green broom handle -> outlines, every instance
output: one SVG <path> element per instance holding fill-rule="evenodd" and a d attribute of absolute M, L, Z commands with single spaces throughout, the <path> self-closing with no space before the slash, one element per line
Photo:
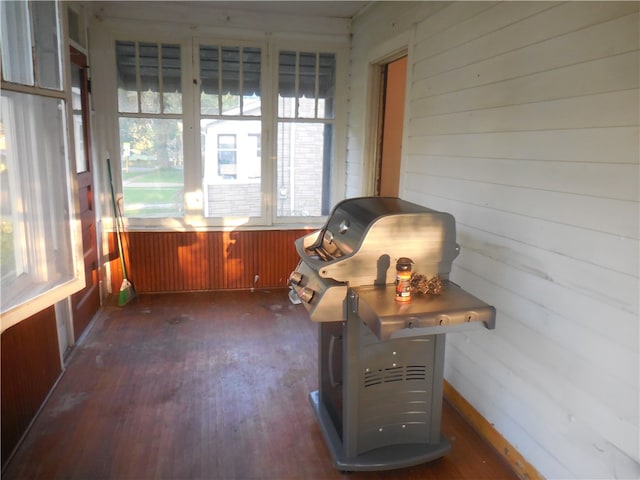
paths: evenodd
<path fill-rule="evenodd" d="M 114 221 L 116 230 L 118 249 L 121 265 L 122 270 L 124 279 L 127 279 L 127 275 L 126 268 L 124 260 L 123 251 L 120 235 L 120 230 L 116 216 L 118 211 L 116 201 L 113 182 L 110 159 L 107 157 L 107 163 L 110 185 L 113 207 Z"/>

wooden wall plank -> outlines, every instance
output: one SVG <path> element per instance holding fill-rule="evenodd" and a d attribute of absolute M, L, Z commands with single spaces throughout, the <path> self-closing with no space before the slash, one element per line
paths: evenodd
<path fill-rule="evenodd" d="M 547 161 L 445 156 L 419 155 L 420 162 L 416 162 L 415 173 L 440 177 L 451 177 L 468 181 L 535 189 L 549 190 L 558 192 L 632 201 L 637 199 L 638 192 L 639 164 Z M 615 183 L 601 181 L 606 177 L 618 179 Z"/>
<path fill-rule="evenodd" d="M 2 465 L 4 465 L 38 411 L 62 371 L 58 346 L 55 310 L 52 306 L 4 331 L 1 337 L 1 383 L 2 399 L 1 404 Z"/>
<path fill-rule="evenodd" d="M 416 38 L 416 50 L 415 61 L 417 62 L 463 46 L 486 36 L 487 32 L 500 31 L 507 25 L 518 23 L 524 18 L 556 7 L 560 2 L 529 2 L 525 5 L 519 6 L 510 2 L 502 2 L 494 4 L 483 2 L 473 8 L 469 5 L 459 6 L 460 13 L 455 14 L 452 8 L 448 8 L 439 15 L 435 15 L 421 25 L 420 30 Z M 446 13 L 449 19 L 448 28 L 444 28 L 446 24 L 435 25 L 435 22 L 441 22 Z"/>
<path fill-rule="evenodd" d="M 488 25 L 484 35 L 426 59 L 425 63 L 428 65 L 428 74 L 419 68 L 415 73 L 422 78 L 456 69 L 529 46 L 584 29 L 629 15 L 637 12 L 636 5 L 628 2 L 590 2 L 589 4 L 577 2 L 567 2 L 542 11 L 537 15 L 530 15 L 529 6 L 520 6 L 521 17 L 520 21 L 513 21 L 498 28 L 484 21 L 481 26 Z M 451 28 L 443 34 L 455 36 Z M 419 25 L 418 29 L 425 28 Z"/>
<path fill-rule="evenodd" d="M 631 276 L 637 276 L 640 260 L 640 242 L 636 239 L 632 239 L 610 234 L 529 216 L 462 202 L 449 200 L 445 206 L 455 216 L 458 229 L 458 242 L 466 246 L 464 239 L 467 235 L 473 238 L 473 232 L 466 232 L 469 228 L 488 231 L 521 244 L 541 249 Z M 430 198 L 429 204 L 435 207 L 444 205 L 443 200 Z"/>
<path fill-rule="evenodd" d="M 454 139 L 449 135 L 416 135 L 409 140 L 406 150 L 406 155 L 445 155 L 484 158 L 501 158 L 575 162 L 614 163 L 636 164 L 639 157 L 640 147 L 635 141 L 640 135 L 639 127 L 617 127 L 608 129 L 596 128 L 570 129 L 569 130 L 512 132 L 466 133 L 457 134 Z"/>
<path fill-rule="evenodd" d="M 467 66 L 440 73 L 434 72 L 428 61 L 416 63 L 414 67 L 416 74 L 410 94 L 415 98 L 455 91 L 470 87 L 494 83 L 501 80 L 521 77 L 566 66 L 594 60 L 605 57 L 634 51 L 633 44 L 638 41 L 634 29 L 640 21 L 636 12 L 595 25 L 591 28 L 568 32 L 563 35 L 551 38 L 520 49 L 515 49 L 499 55 L 479 60 Z M 603 42 L 601 38 L 606 38 L 608 42 Z"/>
<path fill-rule="evenodd" d="M 640 100 L 637 89 L 599 94 L 580 97 L 511 105 L 483 110 L 472 110 L 465 112 L 428 116 L 426 112 L 415 114 L 407 132 L 412 136 L 424 131 L 435 135 L 465 133 L 549 130 L 587 128 L 592 128 L 598 125 L 602 128 L 632 126 L 637 124 L 637 106 Z"/>
<path fill-rule="evenodd" d="M 447 199 L 485 207 L 579 227 L 631 239 L 637 239 L 639 222 L 636 202 L 574 195 L 559 192 L 525 189 L 510 186 L 472 182 L 451 178 L 412 174 L 406 179 L 406 187 L 414 193 L 416 201 L 434 199 Z M 448 208 L 446 201 L 442 208 Z"/>
<path fill-rule="evenodd" d="M 500 5 L 500 2 L 487 2 L 461 1 L 459 2 L 450 2 L 445 8 L 441 8 L 432 12 L 429 16 L 419 23 L 421 28 L 417 29 L 414 42 L 418 48 L 416 50 L 416 59 L 420 58 L 420 50 L 426 44 L 425 39 L 430 44 L 437 43 L 438 36 L 442 41 L 442 33 L 446 32 L 460 24 L 465 24 L 468 29 L 470 23 L 474 18 L 492 11 L 496 5 Z M 355 33 L 359 33 L 358 28 L 367 28 L 359 18 L 354 28 Z M 354 43 L 360 40 L 361 35 L 354 35 Z M 380 16 L 387 17 L 392 17 L 385 12 Z"/>
<path fill-rule="evenodd" d="M 524 308 L 518 315 L 531 315 L 530 323 L 542 322 L 541 328 L 551 321 L 550 318 L 558 318 L 566 324 L 549 330 L 549 334 L 557 332 L 556 328 L 570 328 L 583 329 L 591 334 L 598 335 L 634 352 L 637 345 L 638 324 L 636 313 L 623 311 L 596 298 L 575 292 L 569 287 L 557 285 L 553 282 L 488 257 L 468 249 L 463 249 L 458 264 L 454 264 L 455 272 L 471 282 L 464 284 L 474 293 L 486 290 L 475 285 L 487 283 L 492 289 L 506 289 L 512 297 L 514 307 L 510 306 L 506 313 L 514 311 L 516 305 Z M 493 292 L 487 297 L 487 301 L 493 301 L 498 292 Z M 540 305 L 544 309 L 542 313 L 532 305 Z M 567 344 L 566 348 L 570 349 L 573 345 Z M 521 304 L 526 300 L 531 304 Z M 576 334 L 575 339 L 580 338 L 580 334 Z M 476 275 L 475 280 L 470 274 Z"/>
<path fill-rule="evenodd" d="M 411 105 L 414 110 L 428 112 L 432 115 L 481 109 L 509 105 L 516 94 L 520 103 L 530 103 L 548 100 L 573 97 L 638 88 L 639 61 L 637 53 L 627 52 L 611 57 L 607 57 L 539 72 L 523 77 L 510 78 L 461 90 L 416 99 Z"/>

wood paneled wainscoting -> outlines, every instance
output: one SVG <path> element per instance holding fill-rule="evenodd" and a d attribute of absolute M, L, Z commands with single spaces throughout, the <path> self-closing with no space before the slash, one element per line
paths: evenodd
<path fill-rule="evenodd" d="M 239 289 L 284 287 L 299 258 L 296 252 L 294 243 L 296 239 L 313 231 L 305 229 L 290 230 L 236 231 L 190 232 L 127 232 L 124 236 L 125 257 L 127 257 L 127 272 L 138 293 L 145 293 Z M 112 292 L 118 292 L 122 280 L 122 274 L 118 257 L 110 259 Z M 114 244 L 111 237 L 110 244 Z"/>
<path fill-rule="evenodd" d="M 58 344 L 55 311 L 54 307 L 50 307 L 5 330 L 1 336 L 1 408 L 2 466 L 6 462 L 37 413 L 62 372 Z"/>

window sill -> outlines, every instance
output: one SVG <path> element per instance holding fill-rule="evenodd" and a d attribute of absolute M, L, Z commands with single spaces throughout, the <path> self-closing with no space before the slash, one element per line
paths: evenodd
<path fill-rule="evenodd" d="M 84 278 L 78 278 L 53 288 L 25 302 L 12 307 L 2 313 L 0 321 L 0 333 L 35 314 L 74 294 L 85 287 Z"/>
<path fill-rule="evenodd" d="M 127 231 L 151 231 L 155 232 L 160 231 L 174 232 L 187 231 L 196 231 L 200 232 L 215 231 L 259 231 L 282 230 L 297 230 L 320 229 L 326 221 L 326 218 L 320 217 L 309 217 L 309 220 L 302 220 L 298 222 L 291 222 L 268 225 L 251 224 L 241 219 L 228 219 L 221 225 L 209 223 L 205 218 L 198 221 L 189 221 L 183 218 L 151 219 L 125 219 L 125 226 Z"/>

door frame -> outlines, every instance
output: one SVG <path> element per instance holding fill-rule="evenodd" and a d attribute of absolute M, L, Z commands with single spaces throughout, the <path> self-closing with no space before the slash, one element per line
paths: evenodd
<path fill-rule="evenodd" d="M 385 84 L 384 80 L 386 65 L 405 56 L 407 57 L 407 83 L 410 79 L 411 53 L 409 47 L 409 33 L 399 36 L 374 51 L 370 58 L 367 85 L 367 100 L 365 116 L 365 137 L 364 144 L 363 181 L 362 190 L 365 195 L 375 195 L 377 186 L 377 175 L 379 167 L 379 160 L 382 154 L 381 148 L 382 142 L 382 128 L 383 124 Z M 405 97 L 405 119 L 407 114 L 407 97 Z M 402 191 L 402 175 L 400 179 L 399 191 Z"/>
<path fill-rule="evenodd" d="M 406 81 L 408 57 L 406 55 L 382 65 L 383 81 L 381 89 L 383 93 L 379 116 L 381 120 L 378 135 L 378 154 L 376 158 L 375 168 L 376 178 L 374 187 L 376 196 L 399 196 L 402 150 L 402 143 L 404 136 L 404 111 L 406 92 Z M 392 102 L 401 98 L 402 102 Z M 393 127 L 399 124 L 399 130 Z"/>

